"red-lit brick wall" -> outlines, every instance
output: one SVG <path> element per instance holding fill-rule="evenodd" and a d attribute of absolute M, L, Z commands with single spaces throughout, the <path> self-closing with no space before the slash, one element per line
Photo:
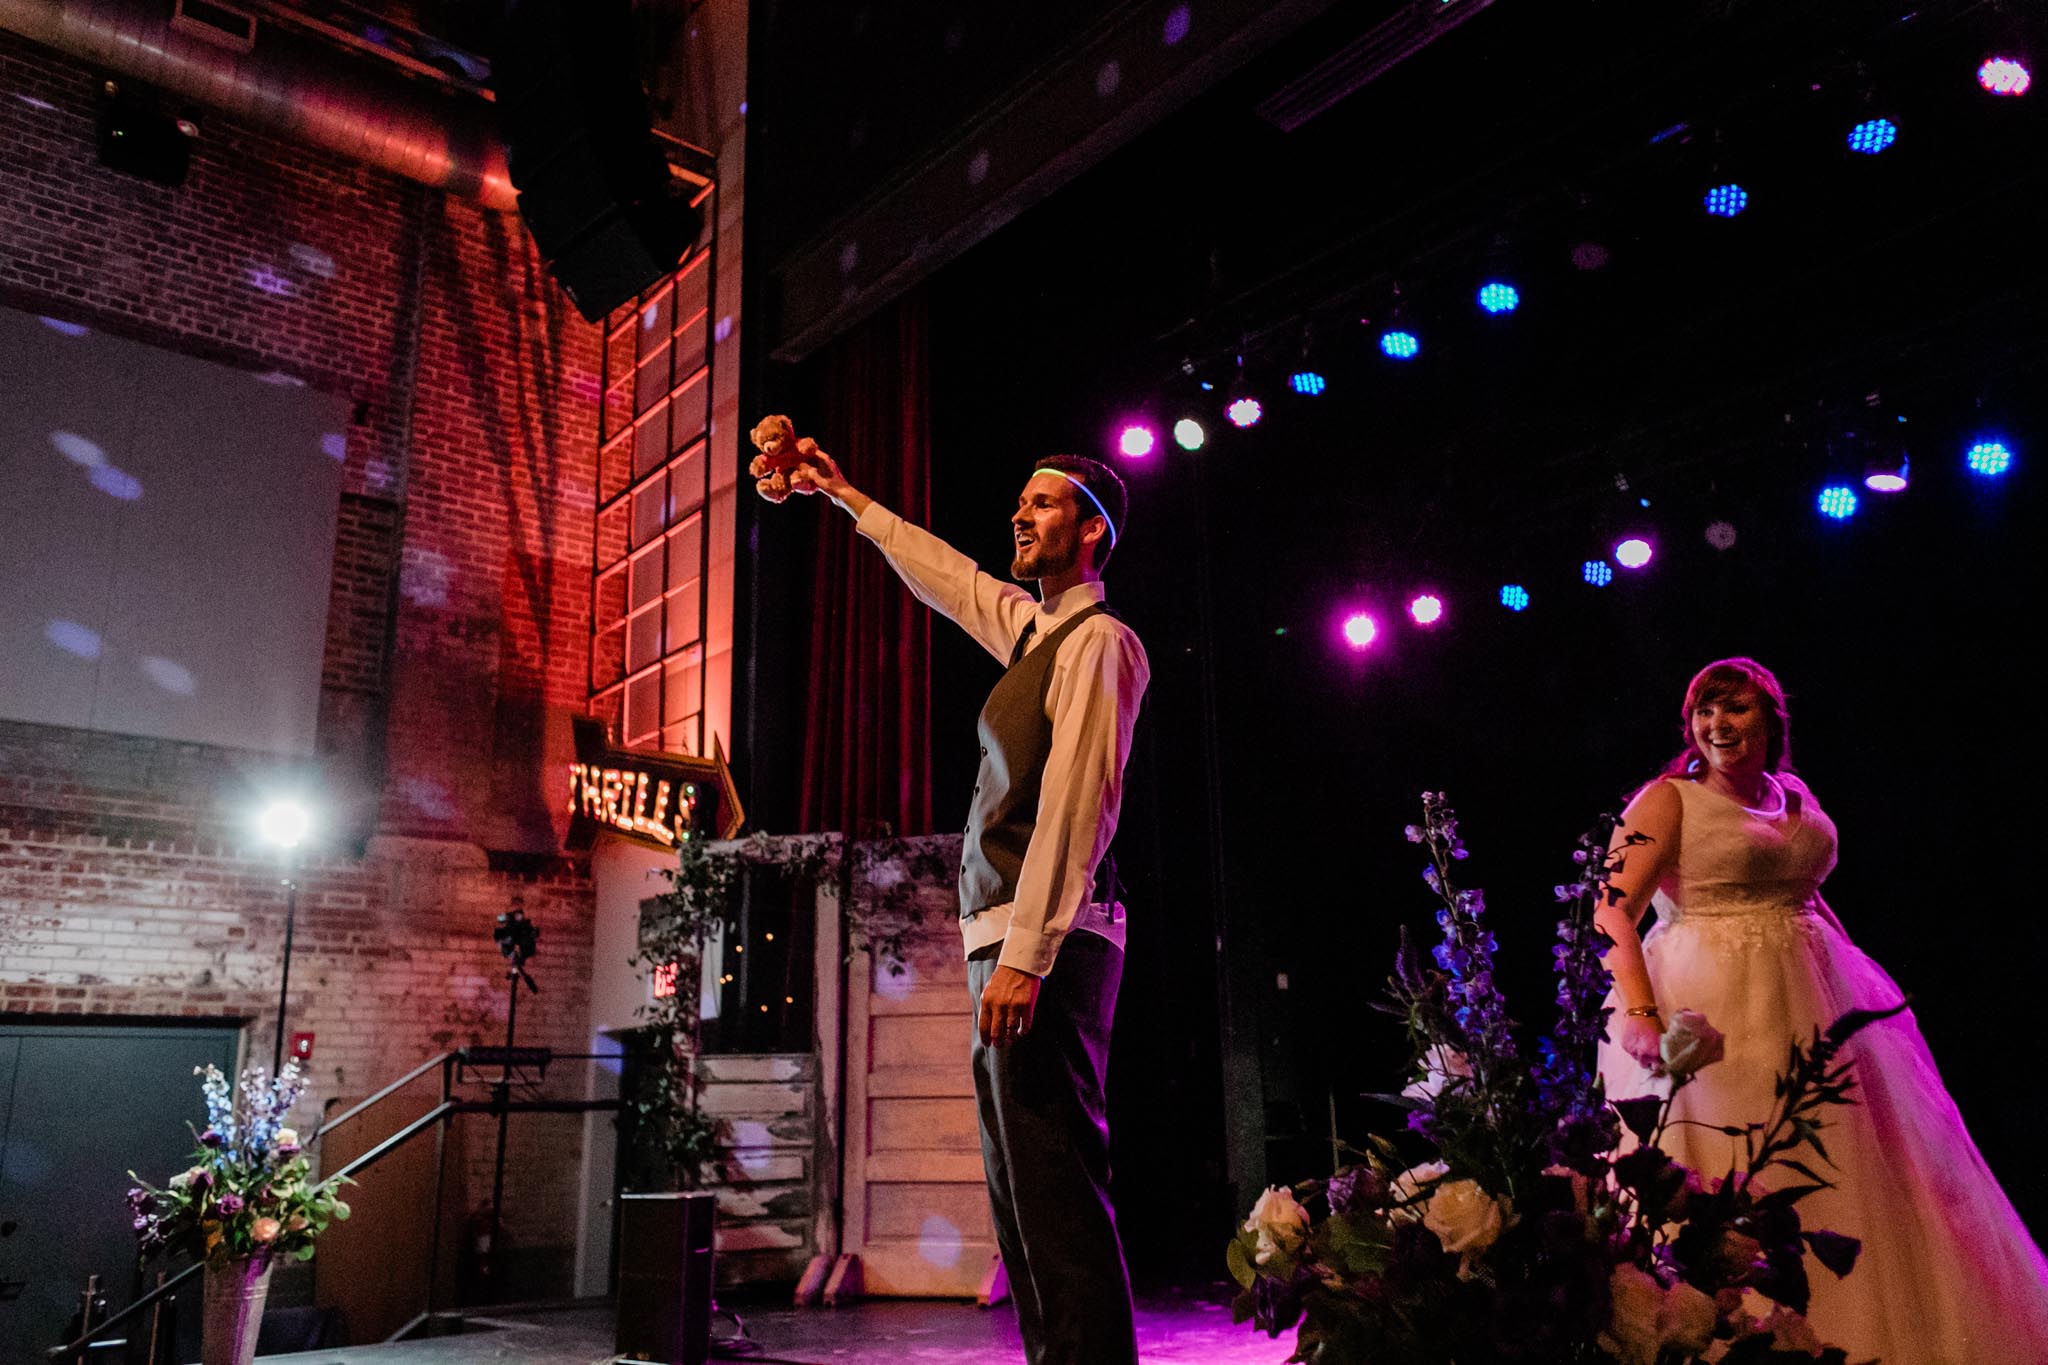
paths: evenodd
<path fill-rule="evenodd" d="M 564 795 L 548 783 L 569 761 L 568 716 L 583 706 L 587 665 L 598 338 L 544 275 L 517 220 L 207 114 L 184 186 L 162 187 L 100 167 L 95 154 L 95 71 L 0 31 L 0 303 L 292 379 L 353 400 L 328 625 L 317 763 L 188 744 L 0 721 L 0 1012 L 248 1019 L 246 1055 L 268 1061 L 275 1018 L 285 910 L 276 866 L 250 844 L 245 817 L 265 787 L 309 772 L 328 807 L 328 838 L 302 871 L 289 1026 L 318 1034 L 307 1120 L 334 1098 L 359 1098 L 436 1051 L 503 1038 L 504 973 L 489 932 L 497 912 L 518 905 L 541 926 L 541 995 L 521 1001 L 520 1041 L 579 1051 L 585 1044 L 592 902 L 587 867 L 555 859 Z M 577 1172 L 564 1123 L 515 1121 L 508 1240 L 531 1251 L 572 1244 Z M 489 1135 L 464 1141 L 472 1203 L 488 1191 Z"/>

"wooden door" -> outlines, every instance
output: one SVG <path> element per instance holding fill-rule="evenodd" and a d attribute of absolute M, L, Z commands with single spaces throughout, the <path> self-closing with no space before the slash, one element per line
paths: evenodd
<path fill-rule="evenodd" d="M 981 1157 L 970 1061 L 972 1019 L 956 929 L 947 922 L 916 948 L 898 975 L 864 951 L 854 951 L 848 963 L 844 1252 L 859 1256 L 863 1292 L 880 1296 L 973 1297 L 989 1271 L 996 1249 Z"/>

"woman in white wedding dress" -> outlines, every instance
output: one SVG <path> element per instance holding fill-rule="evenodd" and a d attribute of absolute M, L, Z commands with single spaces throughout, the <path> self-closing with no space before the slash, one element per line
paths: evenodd
<path fill-rule="evenodd" d="M 1615 980 L 1608 1040 L 1600 1049 L 1600 1069 L 1609 1099 L 1626 1099 L 1669 1086 L 1653 1072 L 1664 1021 L 1680 1008 L 1698 1010 L 1726 1037 L 1726 1055 L 1680 1091 L 1673 1116 L 1718 1125 L 1766 1121 L 1791 1042 L 1806 1042 L 1852 1007 L 1885 1008 L 1903 998 L 1887 973 L 1851 943 L 1818 891 L 1836 861 L 1836 829 L 1787 762 L 1789 729 L 1783 690 L 1764 666 L 1739 657 L 1712 664 L 1693 680 L 1684 703 L 1687 750 L 1630 802 L 1615 846 L 1631 831 L 1652 840 L 1629 848 L 1613 885 L 1624 895 L 1596 918 L 1615 943 L 1606 960 Z M 1809 1256 L 1810 1322 L 1820 1340 L 1845 1347 L 1852 1362 L 1876 1358 L 1888 1365 L 2048 1365 L 2048 1264 L 1977 1151 L 1908 1011 L 1867 1027 L 1847 1044 L 1856 1104 L 1828 1107 L 1821 1136 L 1834 1167 L 1800 1154 L 1836 1187 L 1812 1193 L 1798 1205 L 1804 1225 L 1860 1238 L 1861 1256 L 1847 1279 L 1838 1279 Z M 1710 1180 L 1728 1171 L 1743 1143 L 1711 1128 L 1673 1124 L 1661 1141 L 1672 1155 Z M 1658 923 L 1639 938 L 1638 923 L 1653 904 Z"/>

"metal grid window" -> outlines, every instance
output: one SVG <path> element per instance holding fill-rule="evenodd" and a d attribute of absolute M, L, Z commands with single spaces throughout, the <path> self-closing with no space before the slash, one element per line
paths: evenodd
<path fill-rule="evenodd" d="M 613 313 L 606 323 L 593 591 L 590 709 L 621 745 L 697 755 L 706 752 L 703 668 L 710 547 L 705 530 L 711 490 L 709 444 L 712 411 L 717 210 L 715 189 L 707 185 L 696 201 L 707 217 L 706 242 L 669 279 Z"/>

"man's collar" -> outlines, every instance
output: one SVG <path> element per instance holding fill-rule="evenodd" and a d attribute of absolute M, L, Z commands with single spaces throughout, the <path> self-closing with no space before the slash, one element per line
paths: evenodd
<path fill-rule="evenodd" d="M 1098 579 L 1085 581 L 1071 586 L 1054 597 L 1040 603 L 1038 618 L 1042 625 L 1056 625 L 1078 612 L 1107 598 L 1102 582 Z"/>

